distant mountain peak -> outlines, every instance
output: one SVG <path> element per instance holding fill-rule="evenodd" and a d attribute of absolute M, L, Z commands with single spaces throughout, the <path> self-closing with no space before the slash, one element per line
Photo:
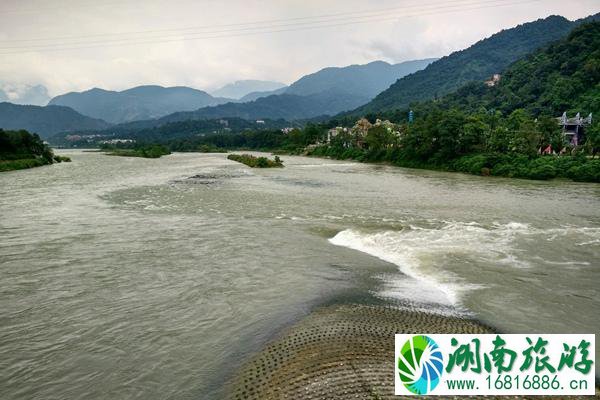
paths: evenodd
<path fill-rule="evenodd" d="M 239 80 L 228 84 L 210 93 L 216 97 L 222 97 L 234 99 L 239 99 L 253 92 L 264 92 L 277 90 L 287 86 L 283 83 L 274 81 L 254 80 Z"/>
<path fill-rule="evenodd" d="M 147 119 L 155 119 L 179 111 L 191 111 L 202 107 L 221 104 L 230 99 L 218 99 L 201 90 L 183 86 L 165 87 L 158 85 L 142 85 L 121 91 L 111 91 L 99 88 L 94 88 L 81 92 L 73 92 L 58 96 L 52 99 L 49 104 L 67 106 L 84 115 L 105 120 L 112 123 L 119 123 Z"/>
<path fill-rule="evenodd" d="M 24 129 L 34 133 L 38 133 L 42 138 L 46 138 L 55 133 L 82 130 L 105 129 L 110 125 L 102 120 L 90 118 L 80 114 L 68 107 L 60 106 L 49 106 L 19 105 L 2 101 L 0 104 L 0 128 L 10 130 L 15 130 Z"/>
<path fill-rule="evenodd" d="M 386 62 L 373 62 L 368 64 L 326 68 L 301 78 L 290 86 L 271 91 L 253 92 L 242 98 L 243 103 L 235 102 L 201 108 L 195 111 L 174 113 L 155 121 L 154 126 L 177 121 L 234 117 L 252 120 L 261 119 L 284 119 L 290 121 L 326 115 L 333 115 L 341 111 L 350 110 L 369 101 L 372 97 L 401 77 L 423 68 L 433 60 L 429 59 L 412 61 L 393 65 Z"/>

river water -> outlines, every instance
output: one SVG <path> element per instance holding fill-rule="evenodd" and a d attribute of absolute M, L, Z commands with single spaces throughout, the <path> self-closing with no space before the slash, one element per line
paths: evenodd
<path fill-rule="evenodd" d="M 236 369 L 281 330 L 319 305 L 336 301 L 396 302 L 436 312 L 469 314 L 505 332 L 600 333 L 600 185 L 565 182 L 540 182 L 490 178 L 298 157 L 284 157 L 285 169 L 252 170 L 219 154 L 175 154 L 155 160 L 106 156 L 98 153 L 71 151 L 73 162 L 0 174 L 0 391 L 2 399 L 127 398 L 154 399 L 219 399 Z"/>

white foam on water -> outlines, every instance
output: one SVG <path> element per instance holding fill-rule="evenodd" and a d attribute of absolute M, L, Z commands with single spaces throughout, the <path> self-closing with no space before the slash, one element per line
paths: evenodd
<path fill-rule="evenodd" d="M 529 225 L 516 222 L 504 224 L 494 224 L 488 228 L 473 222 L 460 222 L 444 221 L 433 227 L 421 227 L 412 225 L 402 231 L 385 231 L 373 233 L 366 233 L 353 229 L 343 230 L 329 240 L 332 244 L 360 251 L 397 265 L 402 273 L 421 283 L 415 288 L 414 282 L 410 284 L 402 283 L 388 283 L 384 289 L 386 295 L 394 294 L 405 299 L 420 299 L 427 302 L 460 306 L 460 297 L 465 292 L 483 287 L 468 283 L 450 272 L 443 269 L 444 257 L 467 255 L 481 260 L 508 265 L 519 268 L 527 268 L 530 264 L 519 256 L 519 250 L 514 247 L 513 242 L 516 235 L 530 234 L 533 230 Z"/>
<path fill-rule="evenodd" d="M 406 278 L 387 280 L 380 295 L 423 304 L 437 304 L 461 309 L 460 299 L 466 292 L 483 288 L 484 286 L 467 282 L 444 268 L 447 261 L 456 262 L 456 258 L 465 258 L 465 262 L 487 263 L 504 266 L 508 268 L 532 268 L 540 263 L 539 257 L 528 253 L 517 246 L 517 239 L 528 241 L 532 239 L 581 244 L 582 238 L 587 246 L 600 246 L 600 228 L 567 226 L 547 229 L 539 229 L 520 222 L 496 223 L 486 226 L 473 222 L 437 221 L 427 221 L 426 227 L 411 225 L 400 231 L 389 230 L 371 233 L 353 229 L 343 230 L 329 240 L 332 244 L 360 251 L 396 265 L 402 273 L 413 279 L 407 280 Z M 540 260 L 548 265 L 565 266 L 569 265 L 584 266 L 590 264 L 580 260 Z"/>

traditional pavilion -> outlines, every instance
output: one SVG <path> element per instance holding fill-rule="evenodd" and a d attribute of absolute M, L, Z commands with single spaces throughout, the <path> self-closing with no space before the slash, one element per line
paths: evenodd
<path fill-rule="evenodd" d="M 592 113 L 589 114 L 587 118 L 582 118 L 579 112 L 574 118 L 568 118 L 565 111 L 562 116 L 558 118 L 559 124 L 562 128 L 563 133 L 568 142 L 572 145 L 575 146 L 582 144 L 585 138 L 585 128 L 592 124 Z"/>

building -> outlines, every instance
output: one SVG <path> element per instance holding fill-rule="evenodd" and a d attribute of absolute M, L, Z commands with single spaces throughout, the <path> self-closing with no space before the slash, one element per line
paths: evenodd
<path fill-rule="evenodd" d="M 119 144 L 134 143 L 135 141 L 136 140 L 128 139 L 122 139 L 116 138 L 118 139 L 113 139 L 100 141 L 97 143 L 106 144 Z"/>
<path fill-rule="evenodd" d="M 327 131 L 327 143 L 330 143 L 332 139 L 342 132 L 346 132 L 349 130 L 348 129 L 344 127 L 338 126 L 339 127 L 332 128 Z"/>
<path fill-rule="evenodd" d="M 578 112 L 574 118 L 568 118 L 567 114 L 565 111 L 562 116 L 557 118 L 558 122 L 562 129 L 563 134 L 570 145 L 575 146 L 579 146 L 577 145 L 582 144 L 585 139 L 585 129 L 592 124 L 592 113 L 589 114 L 587 118 L 582 118 Z"/>
<path fill-rule="evenodd" d="M 492 87 L 496 85 L 500 80 L 501 79 L 501 75 L 499 74 L 494 74 L 490 80 L 485 81 L 485 84 L 490 87 Z"/>

